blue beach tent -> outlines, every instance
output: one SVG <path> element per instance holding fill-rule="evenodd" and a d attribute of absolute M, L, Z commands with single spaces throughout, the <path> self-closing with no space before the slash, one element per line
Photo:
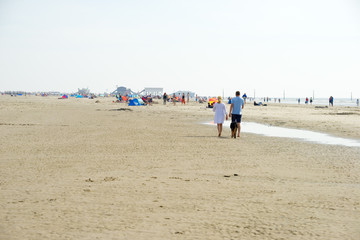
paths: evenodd
<path fill-rule="evenodd" d="M 136 106 L 133 100 L 129 100 L 129 102 L 128 106 Z"/>
<path fill-rule="evenodd" d="M 138 101 L 136 100 L 138 99 L 132 99 L 130 100 L 129 101 L 128 107 L 129 106 L 139 106 L 140 105 Z"/>
<path fill-rule="evenodd" d="M 144 105 L 144 103 L 142 99 L 137 99 L 139 103 L 139 105 Z"/>

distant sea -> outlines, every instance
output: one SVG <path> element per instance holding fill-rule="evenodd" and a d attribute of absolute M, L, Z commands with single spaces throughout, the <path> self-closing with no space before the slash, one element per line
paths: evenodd
<path fill-rule="evenodd" d="M 354 98 L 352 100 L 349 98 L 335 98 L 334 96 L 334 106 L 343 106 L 356 107 L 357 105 L 356 100 L 358 99 Z M 329 105 L 329 101 L 328 98 L 314 98 L 313 101 L 312 105 Z M 282 99 L 281 97 L 280 101 L 281 103 L 292 104 L 298 104 L 298 99 L 296 98 L 288 98 Z M 266 101 L 264 101 L 264 98 L 256 98 L 256 101 L 266 103 Z M 303 105 L 305 104 L 305 98 L 300 98 L 300 104 Z M 269 99 L 269 103 L 274 103 L 274 99 L 272 98 L 270 101 Z M 276 102 L 278 103 L 278 98 Z M 310 105 L 310 104 L 311 103 L 307 104 Z"/>

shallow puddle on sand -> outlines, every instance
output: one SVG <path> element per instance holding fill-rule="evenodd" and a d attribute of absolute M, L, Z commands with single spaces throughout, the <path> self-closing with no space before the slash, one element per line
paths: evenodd
<path fill-rule="evenodd" d="M 267 125 L 251 122 L 241 122 L 241 132 L 257 134 L 272 137 L 293 138 L 305 141 L 323 144 L 335 145 L 339 145 L 351 147 L 360 147 L 360 142 L 359 140 L 343 138 L 333 136 L 323 133 L 316 132 L 307 130 L 294 129 Z M 230 127 L 230 121 L 225 121 L 223 125 L 225 127 Z M 208 122 L 207 125 L 213 125 L 215 126 L 214 122 Z"/>

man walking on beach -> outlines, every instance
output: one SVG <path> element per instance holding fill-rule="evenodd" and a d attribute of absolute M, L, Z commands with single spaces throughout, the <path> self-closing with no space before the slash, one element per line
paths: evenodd
<path fill-rule="evenodd" d="M 167 97 L 166 91 L 163 95 L 163 104 L 166 105 Z"/>
<path fill-rule="evenodd" d="M 231 117 L 232 121 L 237 123 L 238 130 L 238 134 L 237 137 L 240 137 L 240 126 L 242 114 L 242 110 L 244 107 L 244 101 L 241 97 L 240 99 L 240 91 L 236 91 L 236 97 L 232 98 L 231 100 L 231 104 L 229 113 L 229 117 Z"/>

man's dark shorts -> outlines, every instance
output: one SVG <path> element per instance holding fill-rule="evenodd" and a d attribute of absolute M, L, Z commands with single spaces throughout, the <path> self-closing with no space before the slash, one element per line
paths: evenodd
<path fill-rule="evenodd" d="M 234 114 L 230 115 L 232 116 L 232 122 L 234 122 L 241 123 L 241 119 L 242 115 Z"/>

